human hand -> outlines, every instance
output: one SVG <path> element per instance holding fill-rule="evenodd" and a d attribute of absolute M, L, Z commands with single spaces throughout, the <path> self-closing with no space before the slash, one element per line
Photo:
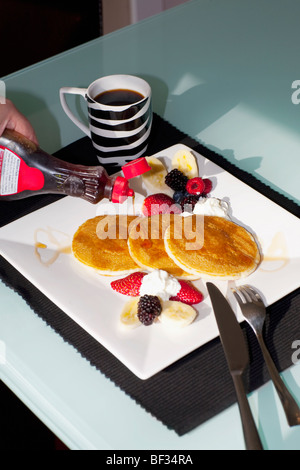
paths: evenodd
<path fill-rule="evenodd" d="M 32 126 L 26 117 L 21 113 L 20 113 L 10 99 L 6 99 L 4 104 L 0 102 L 0 137 L 6 128 L 17 131 L 18 132 L 38 145 L 38 141 L 35 132 Z"/>

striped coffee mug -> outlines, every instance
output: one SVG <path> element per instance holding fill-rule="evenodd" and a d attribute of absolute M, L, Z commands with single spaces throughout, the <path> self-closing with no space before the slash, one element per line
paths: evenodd
<path fill-rule="evenodd" d="M 60 99 L 62 107 L 69 118 L 86 134 L 91 138 L 99 162 L 107 168 L 117 170 L 126 163 L 143 155 L 146 151 L 151 130 L 152 120 L 152 103 L 151 88 L 146 81 L 138 77 L 130 75 L 112 75 L 97 79 L 86 88 L 64 87 L 60 88 Z M 87 103 L 89 127 L 79 120 L 72 112 L 67 104 L 65 94 L 77 94 L 83 96 Z M 116 102 L 117 92 L 128 94 Z"/>

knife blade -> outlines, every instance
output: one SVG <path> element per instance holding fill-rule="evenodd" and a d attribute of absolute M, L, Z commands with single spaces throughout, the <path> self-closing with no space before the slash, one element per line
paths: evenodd
<path fill-rule="evenodd" d="M 242 377 L 249 362 L 249 356 L 247 344 L 240 326 L 230 305 L 219 289 L 213 283 L 207 282 L 207 288 L 212 303 L 213 309 L 218 327 L 221 341 L 229 369 L 230 373 L 232 377 L 237 397 L 244 435 L 245 443 L 247 450 L 264 450 L 253 418 L 253 417 L 246 394 Z"/>

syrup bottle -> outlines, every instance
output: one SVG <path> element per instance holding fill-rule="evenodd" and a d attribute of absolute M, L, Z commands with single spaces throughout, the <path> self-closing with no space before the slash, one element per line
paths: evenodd
<path fill-rule="evenodd" d="M 17 132 L 6 129 L 0 138 L 0 200 L 10 201 L 44 193 L 53 193 L 79 197 L 95 204 L 105 197 L 116 203 L 122 203 L 129 197 L 134 196 L 134 192 L 129 186 L 128 179 L 135 177 L 151 169 L 145 158 L 139 158 L 128 163 L 122 167 L 124 177 L 120 176 L 109 176 L 103 166 L 87 166 L 68 163 L 44 152 L 40 147 Z"/>

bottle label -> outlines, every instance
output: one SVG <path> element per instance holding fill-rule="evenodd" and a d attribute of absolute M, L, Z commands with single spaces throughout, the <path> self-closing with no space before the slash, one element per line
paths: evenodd
<path fill-rule="evenodd" d="M 15 194 L 18 192 L 19 170 L 20 172 L 21 159 L 13 152 L 6 148 L 0 147 L 0 195 L 3 196 L 8 195 Z"/>
<path fill-rule="evenodd" d="M 24 160 L 15 153 L 6 147 L 0 146 L 0 196 L 8 196 L 16 194 L 26 190 L 38 191 L 42 189 L 44 185 L 44 176 L 41 170 L 27 165 Z"/>

